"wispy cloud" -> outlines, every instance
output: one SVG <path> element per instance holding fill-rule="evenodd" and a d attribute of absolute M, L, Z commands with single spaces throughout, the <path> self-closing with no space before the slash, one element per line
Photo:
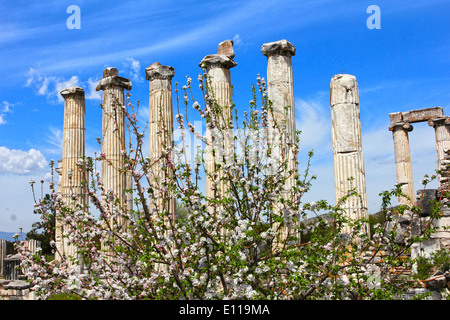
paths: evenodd
<path fill-rule="evenodd" d="M 127 70 L 126 69 L 125 74 L 128 74 L 130 80 L 139 83 L 144 81 L 141 70 L 141 66 L 140 61 L 136 60 L 132 58 L 129 57 L 125 59 L 125 63 L 124 61 L 123 64 Z"/>
<path fill-rule="evenodd" d="M 0 125 L 7 123 L 6 118 L 6 114 L 8 113 L 12 113 L 12 109 L 14 106 L 15 105 L 7 101 L 3 101 L 1 105 L 0 106 Z"/>
<path fill-rule="evenodd" d="M 85 96 L 86 100 L 101 100 L 102 96 L 100 92 L 96 91 L 96 87 L 99 79 L 88 78 L 87 81 L 83 81 L 77 76 L 73 76 L 67 79 L 60 76 L 46 74 L 33 68 L 30 68 L 27 75 L 25 86 L 34 89 L 35 94 L 45 96 L 50 103 L 62 103 L 64 100 L 60 93 L 64 89 L 71 86 L 78 86 L 86 89 Z M 137 67 L 136 65 L 136 61 L 133 61 L 130 73 L 133 72 L 133 77 L 138 77 L 139 61 L 137 61 Z"/>
<path fill-rule="evenodd" d="M 316 156 L 322 156 L 331 150 L 330 112 L 328 104 L 325 103 L 326 99 L 322 93 L 318 93 L 315 97 L 305 100 L 298 97 L 295 101 L 296 125 L 296 129 L 301 131 L 300 140 L 300 148 L 303 150 L 309 150 L 313 149 Z"/>
<path fill-rule="evenodd" d="M 64 89 L 71 86 L 80 86 L 80 81 L 78 76 L 73 76 L 69 79 L 65 79 L 58 76 L 46 75 L 31 67 L 28 72 L 25 86 L 33 88 L 38 95 L 46 96 L 49 101 L 55 103 L 59 103 L 64 101 L 60 93 Z"/>
<path fill-rule="evenodd" d="M 235 35 L 232 40 L 233 40 L 233 45 L 236 47 L 241 47 L 239 46 L 243 45 L 243 41 L 240 35 L 241 34 L 235 34 Z"/>
<path fill-rule="evenodd" d="M 51 146 L 44 149 L 45 153 L 55 154 L 61 154 L 62 150 L 63 135 L 63 131 L 60 129 L 54 127 L 50 127 L 48 130 L 48 134 L 46 136 L 46 142 Z"/>
<path fill-rule="evenodd" d="M 261 5 L 260 1 L 250 1 L 244 2 L 236 1 L 222 4 L 208 2 L 197 5 L 193 8 L 189 6 L 181 6 L 169 7 L 165 5 L 159 5 L 151 10 L 145 10 L 142 4 L 137 4 L 134 10 L 123 9 L 124 15 L 120 20 L 127 20 L 127 28 L 105 28 L 101 27 L 116 23 L 115 12 L 121 11 L 118 7 L 114 7 L 114 14 L 108 15 L 107 11 L 100 15 L 84 17 L 82 12 L 83 29 L 94 28 L 102 30 L 94 35 L 79 39 L 75 42 L 53 43 L 46 46 L 46 52 L 55 52 L 51 57 L 44 53 L 37 59 L 44 70 L 50 72 L 54 70 L 73 69 L 79 67 L 86 68 L 123 61 L 130 57 L 136 59 L 157 53 L 166 53 L 171 50 L 207 44 L 208 39 L 217 39 L 217 36 L 226 36 L 231 28 L 239 25 L 239 30 L 255 29 L 261 33 L 269 27 L 258 18 L 274 8 L 278 11 L 288 10 L 292 3 L 288 2 L 270 1 Z M 242 44 L 242 33 L 235 33 L 236 46 Z M 281 24 L 272 24 L 269 30 L 273 32 L 278 28 L 283 28 Z M 153 41 L 149 42 L 141 41 L 151 33 Z M 317 7 L 311 1 L 305 7 Z M 182 11 L 184 19 L 177 19 Z M 77 49 L 81 47 L 86 48 L 82 53 Z M 324 1 L 320 1 L 319 8 L 324 6 Z M 81 6 L 83 12 L 93 11 L 85 9 Z M 133 36 L 128 32 L 133 29 Z M 74 52 L 81 53 L 76 55 L 70 54 Z M 207 15 L 200 13 L 208 11 Z M 124 16 L 130 15 L 129 20 Z M 143 21 L 147 22 L 143 28 Z M 108 10 L 102 7 L 101 11 Z M 329 12 L 329 9 L 321 12 Z M 304 19 L 300 19 L 303 23 Z"/>
<path fill-rule="evenodd" d="M 86 94 L 85 93 L 85 98 L 89 100 L 101 100 L 102 98 L 102 96 L 100 92 L 95 90 L 98 83 L 98 81 L 99 80 L 90 78 L 87 80 L 87 84 L 88 90 Z"/>

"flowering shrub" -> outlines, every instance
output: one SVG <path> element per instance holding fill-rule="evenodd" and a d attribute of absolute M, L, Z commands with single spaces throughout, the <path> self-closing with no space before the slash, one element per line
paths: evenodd
<path fill-rule="evenodd" d="M 284 134 L 284 124 L 268 121 L 272 109 L 263 78 L 258 77 L 249 111 L 244 113 L 244 120 L 240 122 L 235 111 L 233 119 L 223 119 L 222 107 L 216 103 L 205 74 L 198 77 L 204 97 L 204 107 L 192 98 L 191 79 L 182 88 L 185 113 L 181 114 L 177 88 L 177 122 L 181 140 L 180 144 L 164 143 L 159 159 L 146 158 L 142 149 L 144 135 L 137 124 L 137 115 L 128 92 L 125 106 L 115 99 L 116 106 L 124 110 L 128 129 L 131 137 L 125 157 L 125 173 L 132 176 L 133 207 L 121 202 L 111 191 L 104 189 L 96 162 L 108 161 L 102 153 L 97 159 L 80 159 L 78 166 L 90 180 L 84 182 L 91 206 L 79 202 L 79 195 L 72 194 L 69 200 L 61 197 L 51 184 L 52 194 L 35 206 L 44 221 L 56 218 L 66 226 L 64 237 L 76 247 L 76 254 L 69 256 L 57 251 L 55 256 L 64 255 L 51 263 L 37 255 L 33 256 L 22 248 L 22 267 L 37 295 L 44 300 L 61 293 L 74 294 L 86 299 L 389 299 L 416 283 L 397 271 L 399 267 L 410 268 L 413 262 L 406 256 L 413 242 L 427 238 L 433 232 L 431 223 L 416 235 L 396 229 L 398 218 L 408 213 L 413 221 L 419 214 L 418 209 L 402 206 L 393 211 L 390 207 L 390 198 L 401 194 L 399 188 L 381 194 L 386 222 L 372 227 L 372 234 L 366 234 L 363 227 L 367 220 L 349 221 L 339 205 L 333 206 L 322 200 L 303 204 L 302 197 L 309 189 L 315 176 L 309 176 L 309 160 L 302 175 L 295 170 L 287 170 L 289 161 L 297 161 L 299 136 L 292 145 Z M 215 137 L 231 137 L 233 142 L 231 152 L 226 151 L 225 138 L 215 140 L 215 145 L 211 147 L 215 155 L 213 169 L 209 171 L 205 154 L 198 145 L 194 161 L 190 161 L 190 147 L 185 135 L 192 132 L 204 145 L 211 142 L 190 123 L 187 110 L 190 106 L 200 114 Z M 205 177 L 212 180 L 213 197 L 200 191 L 199 181 Z M 184 209 L 184 215 L 174 214 L 170 204 L 173 198 Z M 307 212 L 317 213 L 328 212 L 327 218 L 318 215 L 313 224 L 306 221 Z M 287 179 L 295 179 L 293 189 L 286 191 L 283 187 Z M 352 232 L 346 235 L 340 231 L 345 224 L 352 226 Z M 165 173 L 155 182 L 156 171 Z M 162 127 L 160 135 L 172 134 Z M 307 233 L 307 242 L 301 239 Z"/>

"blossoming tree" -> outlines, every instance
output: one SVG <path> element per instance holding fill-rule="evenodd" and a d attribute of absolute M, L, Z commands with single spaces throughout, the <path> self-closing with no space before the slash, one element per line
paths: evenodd
<path fill-rule="evenodd" d="M 235 105 L 231 106 L 235 116 L 226 128 L 232 128 L 234 145 L 231 155 L 223 153 L 223 138 L 210 149 L 216 155 L 213 170 L 207 171 L 204 152 L 199 147 L 193 162 L 189 160 L 190 147 L 185 135 L 193 134 L 205 145 L 209 140 L 190 123 L 187 109 L 191 107 L 199 113 L 217 138 L 228 134 L 220 124 L 222 106 L 217 104 L 208 84 L 208 78 L 205 73 L 198 78 L 204 99 L 201 103 L 192 98 L 191 78 L 176 94 L 183 93 L 183 99 L 177 99 L 177 121 L 182 142 L 176 145 L 164 145 L 158 165 L 171 169 L 170 179 L 161 179 L 158 185 L 149 182 L 149 177 L 155 168 L 155 162 L 144 156 L 143 145 L 144 134 L 137 124 L 137 107 L 131 104 L 131 95 L 127 93 L 127 104 L 122 106 L 116 99 L 116 106 L 124 111 L 130 136 L 123 174 L 132 175 L 134 184 L 129 191 L 134 197 L 132 209 L 104 188 L 97 167 L 97 162 L 106 161 L 101 155 L 95 159 L 79 159 L 78 169 L 87 173 L 85 183 L 90 205 L 67 205 L 51 184 L 53 193 L 35 204 L 35 209 L 45 219 L 52 220 L 56 214 L 69 229 L 65 236 L 78 250 L 76 255 L 49 262 L 39 255 L 33 256 L 22 247 L 23 269 L 37 295 L 45 299 L 57 293 L 69 293 L 88 299 L 355 299 L 391 298 L 415 283 L 397 271 L 399 267 L 409 268 L 413 262 L 406 256 L 413 242 L 427 237 L 432 231 L 431 224 L 415 235 L 408 232 L 400 233 L 394 226 L 395 218 L 408 211 L 413 218 L 419 214 L 417 208 L 399 207 L 395 212 L 390 209 L 390 198 L 401 192 L 399 188 L 382 193 L 382 210 L 387 216 L 386 222 L 374 226 L 371 234 L 364 233 L 362 226 L 368 221 L 347 221 L 338 202 L 334 207 L 322 200 L 312 203 L 303 203 L 302 199 L 315 177 L 309 175 L 309 160 L 302 174 L 287 171 L 288 155 L 298 156 L 299 131 L 294 144 L 285 142 L 283 123 L 268 124 L 268 116 L 273 109 L 267 95 L 264 79 L 258 77 L 248 112 L 244 112 L 244 119 L 239 121 Z M 210 198 L 201 190 L 200 180 L 206 176 L 213 180 L 212 189 L 225 181 L 228 186 L 226 193 Z M 174 214 L 166 210 L 170 197 L 175 197 L 184 214 Z M 307 224 L 307 212 L 314 213 L 320 211 L 329 212 L 328 219 L 318 215 L 314 223 Z M 283 182 L 294 175 L 295 185 L 287 197 L 283 192 Z M 351 233 L 342 234 L 343 224 L 352 226 Z M 287 237 L 280 235 L 286 226 L 288 231 Z M 164 129 L 157 134 L 173 134 Z M 74 194 L 72 203 L 78 203 Z M 349 190 L 349 197 L 355 190 Z M 180 112 L 182 105 L 186 111 Z"/>

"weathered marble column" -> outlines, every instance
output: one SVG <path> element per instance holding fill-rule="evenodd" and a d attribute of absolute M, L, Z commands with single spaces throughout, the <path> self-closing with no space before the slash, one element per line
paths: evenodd
<path fill-rule="evenodd" d="M 348 197 L 342 206 L 350 220 L 354 220 L 364 218 L 368 218 L 365 174 L 364 163 L 362 148 L 362 141 L 360 117 L 358 85 L 355 77 L 347 74 L 338 74 L 331 79 L 330 86 L 331 126 L 332 142 L 334 161 L 335 187 L 335 192 L 336 202 L 346 195 L 354 188 L 358 195 Z M 347 225 L 343 231 L 347 232 L 351 231 Z M 368 225 L 367 227 L 365 231 L 368 232 Z"/>
<path fill-rule="evenodd" d="M 268 58 L 267 71 L 267 87 L 269 99 L 272 101 L 273 111 L 273 117 L 269 113 L 269 120 L 272 126 L 275 120 L 280 126 L 285 124 L 288 142 L 295 142 L 295 133 L 296 129 L 295 120 L 295 102 L 293 86 L 293 70 L 291 57 L 295 55 L 296 51 L 295 47 L 289 42 L 284 40 L 268 43 L 262 45 L 261 50 L 262 54 Z"/>
<path fill-rule="evenodd" d="M 7 256 L 7 252 L 6 241 L 5 239 L 0 239 L 0 279 L 4 279 L 3 272 L 4 274 L 4 260 Z"/>
<path fill-rule="evenodd" d="M 441 163 L 444 159 L 445 154 L 443 150 L 450 149 L 450 118 L 446 116 L 442 116 L 442 117 L 431 119 L 427 122 L 430 126 L 434 127 L 435 131 L 436 142 L 437 162 L 437 170 L 441 170 Z M 439 186 L 441 186 L 440 175 L 438 180 Z"/>
<path fill-rule="evenodd" d="M 401 185 L 401 191 L 409 198 L 398 196 L 398 204 L 402 204 L 412 206 L 415 200 L 415 194 L 412 169 L 410 149 L 408 132 L 412 131 L 413 127 L 410 123 L 401 121 L 396 123 L 392 121 L 396 117 L 396 113 L 390 114 L 391 120 L 391 124 L 389 130 L 393 132 L 394 148 L 395 161 L 396 183 L 397 184 Z"/>
<path fill-rule="evenodd" d="M 105 191 L 112 192 L 119 201 L 118 207 L 126 207 L 128 203 L 128 198 L 125 191 L 128 185 L 129 185 L 124 162 L 126 150 L 124 109 L 125 103 L 124 90 L 131 90 L 132 84 L 128 79 L 118 76 L 118 69 L 109 67 L 104 70 L 103 77 L 98 83 L 96 89 L 98 91 L 103 90 L 102 119 L 102 130 L 103 134 L 102 143 L 102 152 L 104 159 L 102 162 L 102 180 Z M 118 225 L 124 225 L 124 221 L 118 221 Z M 117 207 L 111 207 L 110 210 L 117 210 Z"/>
<path fill-rule="evenodd" d="M 268 118 L 269 122 L 269 138 L 272 149 L 272 170 L 276 171 L 281 163 L 277 163 L 285 158 L 287 162 L 287 168 L 285 172 L 284 195 L 288 200 L 291 197 L 292 189 L 295 185 L 295 177 L 297 174 L 297 156 L 293 148 L 296 141 L 295 98 L 294 99 L 292 56 L 296 54 L 296 50 L 292 43 L 284 40 L 273 42 L 262 44 L 261 50 L 262 54 L 267 57 L 268 61 L 267 66 L 267 83 L 268 97 L 272 104 L 272 112 L 269 112 Z M 288 225 L 281 230 L 282 234 L 281 242 L 285 240 L 291 231 Z M 276 124 L 280 129 L 273 128 Z"/>
<path fill-rule="evenodd" d="M 223 166 L 228 160 L 232 153 L 233 145 L 232 112 L 232 95 L 231 74 L 230 69 L 238 65 L 234 60 L 233 42 L 230 39 L 219 44 L 218 54 L 207 55 L 202 60 L 199 65 L 207 71 L 207 79 L 206 83 L 208 96 L 212 94 L 215 104 L 206 105 L 209 109 L 210 115 L 207 120 L 207 124 L 206 133 L 208 141 L 206 156 L 207 180 L 206 178 L 207 196 L 216 198 L 225 195 L 229 187 L 227 181 L 220 181 L 215 190 L 214 186 L 215 182 L 221 180 L 224 174 L 222 170 L 216 170 L 216 166 L 219 164 Z"/>
<path fill-rule="evenodd" d="M 169 157 L 173 159 L 173 113 L 172 90 L 172 83 L 171 81 L 175 74 L 174 68 L 169 66 L 164 66 L 156 62 L 145 69 L 146 74 L 146 78 L 149 82 L 149 157 L 151 162 L 154 163 L 149 173 L 149 177 L 153 184 L 154 192 L 159 193 L 163 190 L 162 185 L 162 181 L 173 178 L 173 172 L 165 159 L 169 151 Z M 176 209 L 176 199 L 171 196 L 172 193 L 168 190 L 169 194 L 161 193 L 157 202 L 159 209 L 169 212 L 174 217 Z M 165 197 L 169 201 L 162 201 Z"/>
<path fill-rule="evenodd" d="M 83 89 L 79 87 L 70 87 L 61 91 L 61 94 L 65 100 L 64 115 L 62 153 L 61 174 L 60 178 L 61 182 L 61 196 L 66 206 L 75 209 L 77 205 L 83 206 L 87 205 L 86 188 L 86 175 L 84 171 L 80 171 L 77 162 L 85 157 L 85 94 Z M 73 255 L 75 248 L 73 245 L 69 245 L 64 237 L 65 233 L 69 232 L 62 222 L 56 221 L 57 231 L 57 239 L 60 243 L 55 244 L 60 247 L 62 254 Z"/>
<path fill-rule="evenodd" d="M 58 255 L 63 253 L 63 240 L 62 233 L 63 231 L 62 226 L 62 222 L 60 218 L 56 216 L 55 223 L 55 248 L 56 246 L 55 259 L 61 260 L 61 257 L 62 256 Z M 58 175 L 57 193 L 59 197 L 60 195 L 61 197 L 61 191 L 62 169 L 62 159 L 57 160 L 57 165 L 55 169 L 55 170 Z"/>

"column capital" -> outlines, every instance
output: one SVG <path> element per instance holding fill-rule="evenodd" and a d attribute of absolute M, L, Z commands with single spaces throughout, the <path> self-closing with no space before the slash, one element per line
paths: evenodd
<path fill-rule="evenodd" d="M 393 131 L 399 129 L 401 129 L 409 132 L 413 130 L 413 126 L 410 123 L 406 122 L 395 122 L 397 123 L 392 123 L 389 127 L 389 131 Z"/>
<path fill-rule="evenodd" d="M 220 54 L 212 54 L 204 57 L 199 64 L 200 67 L 208 69 L 215 68 L 220 68 L 229 69 L 235 67 L 237 64 L 231 57 L 230 55 Z"/>
<path fill-rule="evenodd" d="M 71 87 L 70 87 L 63 89 L 60 93 L 63 97 L 65 99 L 72 95 L 77 95 L 84 96 L 85 92 L 84 91 L 81 87 L 73 86 Z"/>
<path fill-rule="evenodd" d="M 104 90 L 106 88 L 112 85 L 123 87 L 124 89 L 131 90 L 132 88 L 132 84 L 130 80 L 129 79 L 118 76 L 118 72 L 117 68 L 109 67 L 104 70 L 103 74 L 103 78 L 98 82 L 96 89 L 96 91 Z"/>
<path fill-rule="evenodd" d="M 174 68 L 170 66 L 164 66 L 159 63 L 160 62 L 156 62 L 151 65 L 145 69 L 145 75 L 147 80 L 151 81 L 157 79 L 167 80 L 171 80 L 174 77 L 175 73 Z"/>
<path fill-rule="evenodd" d="M 450 117 L 446 116 L 440 116 L 442 117 L 433 118 L 428 120 L 428 125 L 434 127 L 438 124 L 438 123 L 447 125 L 450 124 Z"/>
<path fill-rule="evenodd" d="M 286 40 L 285 39 L 277 41 L 263 44 L 261 48 L 261 51 L 264 56 L 268 57 L 276 55 L 294 56 L 296 52 L 295 46 L 291 43 Z"/>

